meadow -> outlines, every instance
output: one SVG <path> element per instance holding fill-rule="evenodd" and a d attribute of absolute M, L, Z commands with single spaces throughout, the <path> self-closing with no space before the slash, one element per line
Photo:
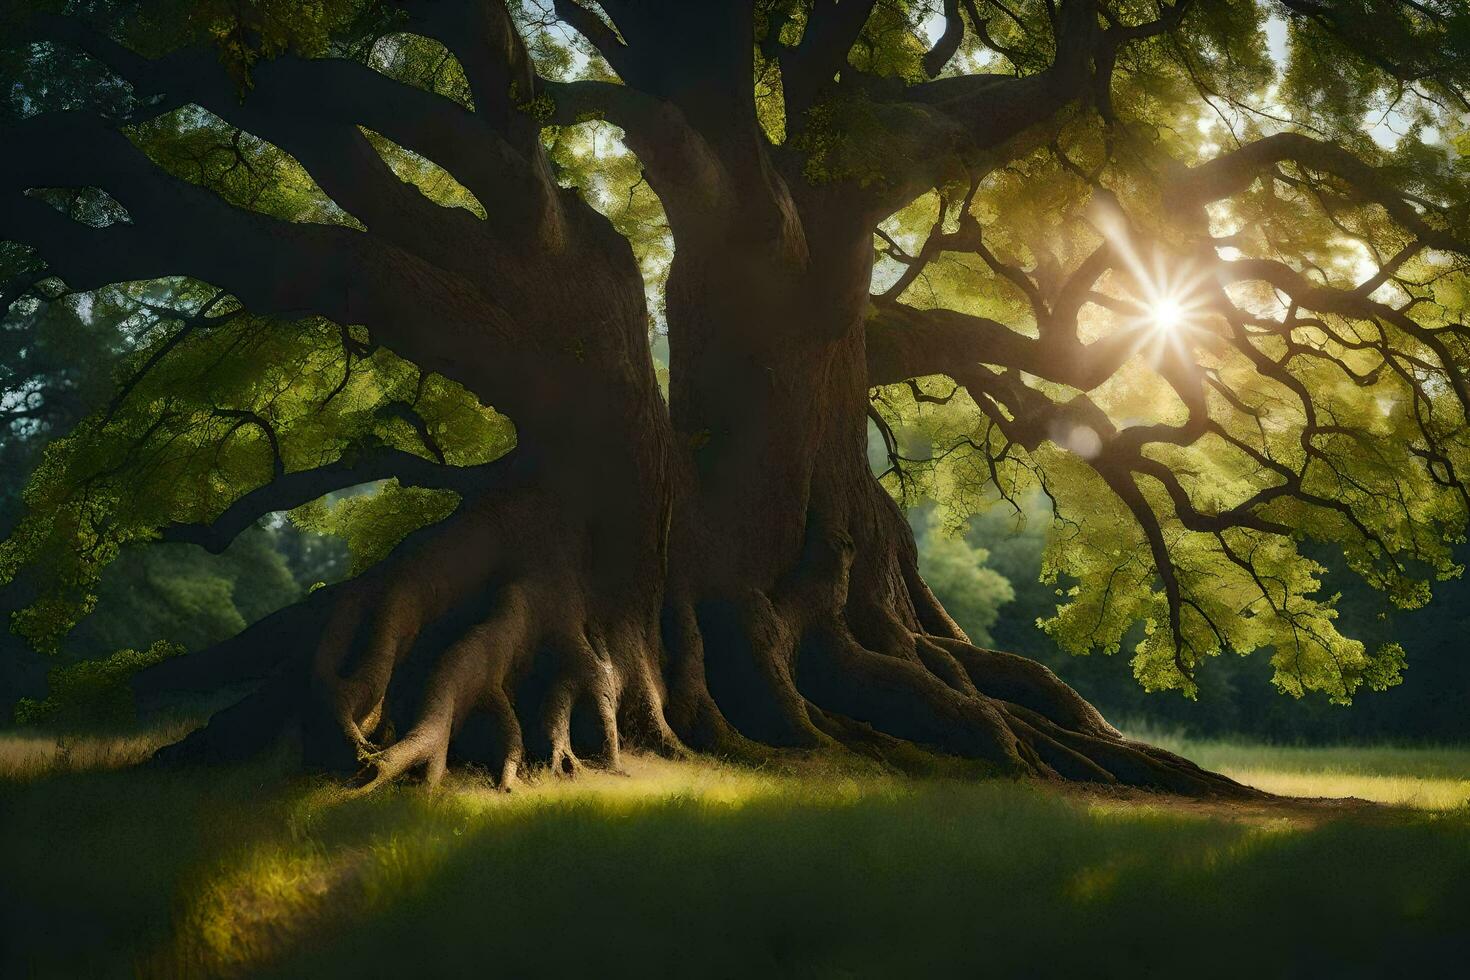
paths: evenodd
<path fill-rule="evenodd" d="M 157 735 L 84 739 L 0 736 L 0 977 L 503 975 L 888 977 L 895 976 L 1366 976 L 1415 971 L 1439 976 L 1470 953 L 1470 748 L 1301 748 L 1173 740 L 1198 760 L 1279 793 L 1372 798 L 1380 803 L 1283 801 L 1232 805 L 994 781 L 901 778 L 815 759 L 759 770 L 717 763 L 632 757 L 627 776 L 591 773 L 570 781 L 547 776 L 507 795 L 468 773 L 435 794 L 404 786 L 360 799 L 323 780 L 286 779 L 271 764 L 207 771 L 127 770 Z"/>

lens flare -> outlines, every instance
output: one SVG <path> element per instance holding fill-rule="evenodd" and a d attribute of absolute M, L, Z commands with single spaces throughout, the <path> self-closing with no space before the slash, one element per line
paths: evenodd
<path fill-rule="evenodd" d="M 1094 226 L 1107 238 L 1125 296 L 1114 296 L 1110 307 L 1121 316 L 1115 321 L 1119 328 L 1132 336 L 1135 352 L 1156 363 L 1166 359 L 1190 356 L 1195 347 L 1205 340 L 1211 315 L 1211 290 L 1219 288 L 1209 268 L 1183 255 L 1173 254 L 1159 245 L 1140 240 L 1115 209 L 1103 206 L 1093 213 Z"/>
<path fill-rule="evenodd" d="M 1161 331 L 1173 331 L 1179 328 L 1185 319 L 1185 310 L 1181 303 L 1172 296 L 1161 296 L 1154 301 L 1150 313 L 1150 319 L 1155 329 Z"/>

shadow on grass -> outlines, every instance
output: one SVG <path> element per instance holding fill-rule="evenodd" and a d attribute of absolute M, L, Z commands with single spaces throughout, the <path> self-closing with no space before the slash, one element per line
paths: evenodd
<path fill-rule="evenodd" d="M 66 774 L 0 790 L 0 976 L 182 975 L 381 976 L 467 975 L 733 976 L 1351 976 L 1420 969 L 1442 974 L 1441 958 L 1470 955 L 1470 814 L 1394 813 L 1306 822 L 1289 817 L 1179 814 L 1166 801 L 1104 805 L 1026 785 L 853 778 L 830 772 L 784 774 L 635 759 L 636 779 L 601 776 L 505 796 L 466 780 L 437 795 L 404 788 L 353 801 L 321 783 L 284 782 L 267 768 L 215 772 Z"/>

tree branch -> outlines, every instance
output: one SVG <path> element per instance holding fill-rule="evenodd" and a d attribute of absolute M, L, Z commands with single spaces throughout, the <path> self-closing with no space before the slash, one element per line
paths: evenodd
<path fill-rule="evenodd" d="M 1173 208 L 1197 208 L 1243 191 L 1257 178 L 1269 176 L 1274 165 L 1285 161 L 1342 178 L 1356 196 L 1365 201 L 1378 204 L 1398 223 L 1429 247 L 1470 255 L 1470 245 L 1449 231 L 1429 224 L 1405 193 L 1396 188 L 1376 170 L 1340 146 L 1295 133 L 1280 133 L 1262 138 L 1184 172 L 1168 184 L 1165 190 L 1166 202 Z"/>
<path fill-rule="evenodd" d="M 554 9 L 557 15 L 587 40 L 618 74 L 623 79 L 631 84 L 636 76 L 637 66 L 627 46 L 614 30 L 592 11 L 574 0 L 554 0 Z"/>
<path fill-rule="evenodd" d="M 389 244 L 340 226 L 291 223 L 235 208 L 211 192 L 166 174 L 106 122 L 86 113 L 66 112 L 38 116 L 0 129 L 0 139 L 23 150 L 0 158 L 0 237 L 34 245 L 51 264 L 52 272 L 74 289 L 86 290 L 117 282 L 185 275 L 223 287 L 258 314 L 297 317 L 315 314 L 346 324 L 364 323 L 385 342 L 429 370 L 438 371 L 482 393 L 493 384 L 467 368 L 459 338 L 475 336 L 512 347 L 521 337 L 513 322 L 474 285 Z M 103 187 L 128 210 L 129 221 L 95 229 L 74 221 L 24 191 L 33 186 Z M 438 324 L 435 330 L 421 329 L 425 322 Z"/>
<path fill-rule="evenodd" d="M 397 215 L 402 210 L 425 212 L 423 198 L 397 180 L 355 130 L 360 124 L 441 165 L 495 214 L 497 227 L 524 240 L 533 240 L 554 209 L 555 195 L 530 160 L 513 149 L 489 118 L 473 114 L 451 100 L 393 80 L 359 63 L 338 59 L 303 59 L 287 54 L 261 62 L 252 69 L 252 84 L 244 98 L 214 51 L 189 47 L 156 60 L 143 58 L 73 17 L 41 15 L 32 20 L 26 30 L 31 37 L 75 46 L 103 63 L 132 85 L 140 97 L 163 96 L 155 112 L 192 102 L 279 145 L 299 158 L 327 192 L 352 213 L 363 212 L 364 224 L 394 229 L 401 239 L 411 234 L 416 221 Z"/>
<path fill-rule="evenodd" d="M 237 536 L 267 514 L 294 509 L 336 490 L 386 479 L 396 479 L 407 485 L 448 489 L 467 495 L 484 491 L 508 476 L 515 453 L 489 463 L 468 467 L 446 466 L 398 449 L 378 448 L 314 469 L 277 474 L 273 480 L 242 495 L 208 524 L 172 524 L 161 530 L 162 541 L 198 544 L 214 554 L 223 551 Z"/>
<path fill-rule="evenodd" d="M 562 82 L 543 80 L 539 83 L 553 101 L 552 123 L 567 126 L 601 118 L 623 130 L 628 147 L 636 154 L 652 189 L 657 193 L 672 223 L 682 225 L 684 221 L 705 218 L 716 209 L 734 203 L 727 199 L 727 183 L 722 165 L 705 138 L 689 123 L 680 109 L 669 101 L 628 86 L 593 80 Z"/>
<path fill-rule="evenodd" d="M 788 122 L 797 119 L 813 105 L 821 88 L 847 65 L 847 56 L 875 7 L 875 0 L 818 0 L 809 14 L 806 28 L 798 45 L 783 52 L 780 57 L 783 90 L 786 101 Z"/>
<path fill-rule="evenodd" d="M 1095 0 L 1064 0 L 1057 14 L 1056 53 L 1049 68 L 1023 78 L 989 73 L 939 78 L 905 88 L 897 98 L 874 98 L 871 108 L 881 131 L 869 139 L 869 153 L 883 158 L 884 186 L 858 194 L 879 216 L 894 212 L 919 195 L 967 171 L 973 180 L 977 172 L 997 164 L 992 151 L 1053 119 L 1062 108 L 1086 93 L 1101 35 L 1097 24 Z"/>
<path fill-rule="evenodd" d="M 943 13 L 945 24 L 943 32 L 932 48 L 922 57 L 922 64 L 927 76 L 933 78 L 938 75 L 959 49 L 964 37 L 965 28 L 960 9 L 960 0 L 944 0 Z M 968 4 L 972 16 L 977 22 L 972 0 Z"/>

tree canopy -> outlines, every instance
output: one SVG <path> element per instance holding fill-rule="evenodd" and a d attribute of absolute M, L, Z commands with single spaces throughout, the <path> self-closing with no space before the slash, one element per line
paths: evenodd
<path fill-rule="evenodd" d="M 737 73 L 774 166 L 872 234 L 875 269 L 865 328 L 871 423 L 886 487 L 904 505 L 937 499 L 949 525 L 1041 490 L 1053 503 L 1044 572 L 1060 599 L 1044 629 L 1071 651 L 1116 650 L 1143 623 L 1132 669 L 1144 687 L 1193 691 L 1195 669 L 1211 655 L 1269 650 L 1280 690 L 1348 698 L 1398 681 L 1403 651 L 1343 636 L 1308 542 L 1339 548 L 1353 571 L 1404 609 L 1427 603 L 1434 580 L 1456 576 L 1470 498 L 1470 162 L 1470 13 L 1453 0 L 768 0 L 725 4 L 733 38 L 748 17 L 753 45 L 727 65 L 720 43 L 670 36 L 635 2 L 524 1 L 507 5 L 528 60 L 496 55 L 509 42 L 493 2 L 5 3 L 0 185 L 1 421 L 15 434 L 43 423 L 31 336 L 59 307 L 124 323 L 128 342 L 107 404 L 53 439 L 25 494 L 27 514 L 0 548 L 0 579 L 29 569 L 38 592 L 14 623 L 35 645 L 54 648 L 88 608 L 104 570 L 130 541 L 192 541 L 217 551 L 264 514 L 288 509 L 302 526 L 343 532 L 362 570 L 415 529 L 437 522 L 516 439 L 516 419 L 495 411 L 497 376 L 463 366 L 451 343 L 467 331 L 503 341 L 509 373 L 559 340 L 465 319 L 455 302 L 468 263 L 488 267 L 508 313 L 568 285 L 536 278 L 537 241 L 504 239 L 547 206 L 533 182 L 538 159 L 630 242 L 645 283 L 655 340 L 665 332 L 665 284 L 686 228 L 741 185 L 716 179 L 726 150 L 670 91 L 673 79 Z M 314 502 L 330 490 L 385 479 L 381 493 L 328 506 Z"/>

